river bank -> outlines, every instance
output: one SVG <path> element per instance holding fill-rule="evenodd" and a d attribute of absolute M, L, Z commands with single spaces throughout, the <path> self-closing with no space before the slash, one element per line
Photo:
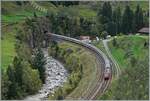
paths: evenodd
<path fill-rule="evenodd" d="M 66 82 L 68 74 L 67 70 L 66 70 L 60 62 L 54 59 L 48 55 L 48 53 L 47 49 L 43 49 L 44 55 L 46 59 L 46 63 L 45 67 L 46 71 L 45 70 L 46 76 L 46 80 L 41 89 L 42 90 L 39 90 L 37 94 L 29 96 L 26 98 L 24 99 L 27 100 L 43 100 L 43 99 L 45 100 L 50 93 L 53 94 L 56 88 L 59 87 L 63 86 L 63 83 Z"/>

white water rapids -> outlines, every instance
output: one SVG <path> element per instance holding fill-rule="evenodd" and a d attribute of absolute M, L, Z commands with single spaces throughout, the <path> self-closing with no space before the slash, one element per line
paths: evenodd
<path fill-rule="evenodd" d="M 48 50 L 47 49 L 43 49 L 44 55 L 46 59 L 46 63 L 45 67 L 46 71 L 45 70 L 46 74 L 46 80 L 45 85 L 44 83 L 41 89 L 42 90 L 39 90 L 37 94 L 29 96 L 26 98 L 24 99 L 27 100 L 41 100 L 46 99 L 47 95 L 50 93 L 54 93 L 55 88 L 58 87 L 62 86 L 64 82 L 66 82 L 68 74 L 66 70 L 61 63 L 51 57 L 49 57 L 48 52 Z"/>

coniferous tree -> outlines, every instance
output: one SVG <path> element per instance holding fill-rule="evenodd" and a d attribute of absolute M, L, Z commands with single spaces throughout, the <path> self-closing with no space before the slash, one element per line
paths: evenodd
<path fill-rule="evenodd" d="M 9 66 L 7 70 L 8 79 L 10 83 L 9 87 L 8 85 L 7 99 L 18 99 L 22 98 L 22 94 L 23 94 L 21 91 L 21 87 L 19 86 L 17 81 L 15 80 L 17 80 L 16 75 L 16 74 L 15 70 L 13 66 Z"/>
<path fill-rule="evenodd" d="M 100 20 L 102 24 L 106 23 L 110 21 L 111 21 L 112 17 L 112 8 L 109 2 L 104 2 L 104 5 L 103 3 L 102 9 L 100 9 L 98 13 L 98 17 L 100 17 Z"/>
<path fill-rule="evenodd" d="M 99 24 L 98 24 L 98 27 L 100 25 L 100 27 L 103 27 L 100 29 L 101 31 L 107 31 L 108 33 L 111 33 L 112 30 L 113 28 L 112 27 L 113 26 L 113 22 L 112 22 L 112 7 L 111 7 L 111 4 L 109 2 L 104 2 L 103 6 L 102 6 L 102 9 L 99 9 L 97 16 L 98 16 L 98 22 Z M 112 29 L 109 30 L 109 28 L 112 28 Z"/>
<path fill-rule="evenodd" d="M 113 36 L 116 35 L 116 30 L 117 26 L 115 22 L 113 21 L 111 21 L 105 24 L 105 28 L 108 33 Z"/>
<path fill-rule="evenodd" d="M 15 76 L 16 80 L 14 81 L 18 82 L 19 86 L 23 85 L 22 84 L 22 77 L 23 71 L 22 58 L 16 57 L 15 57 L 13 61 L 13 64 L 15 72 Z"/>
<path fill-rule="evenodd" d="M 35 50 L 35 52 L 32 65 L 33 65 L 34 68 L 38 69 L 40 77 L 40 78 L 44 84 L 45 82 L 45 66 L 46 62 L 43 51 L 42 52 L 41 48 L 39 48 Z"/>
<path fill-rule="evenodd" d="M 21 99 L 25 96 L 29 94 L 33 94 L 39 90 L 41 86 L 41 81 L 39 77 L 38 71 L 37 70 L 33 70 L 30 66 L 30 64 L 26 61 L 17 56 L 16 56 L 13 61 L 13 64 L 8 66 L 7 71 L 5 75 L 6 77 L 4 78 L 2 83 L 4 88 L 2 90 L 2 95 L 4 99 L 13 99 L 11 100 L 17 99 Z"/>
<path fill-rule="evenodd" d="M 24 61 L 23 63 L 22 63 L 24 67 L 23 70 L 22 79 L 22 83 L 23 87 L 28 94 L 33 94 L 37 92 L 40 88 L 42 86 L 42 82 L 41 82 L 38 70 L 32 69 L 29 63 L 28 63 Z"/>
<path fill-rule="evenodd" d="M 1 96 L 2 100 L 4 100 L 8 99 L 8 95 L 9 87 L 11 83 L 8 78 L 8 75 L 5 73 L 4 72 L 2 69 L 2 76 L 1 80 L 2 78 L 1 83 Z"/>
<path fill-rule="evenodd" d="M 140 4 L 139 6 L 138 4 L 135 12 L 135 21 L 134 19 L 135 23 L 135 29 L 136 31 L 140 29 L 142 26 L 143 28 L 143 15 L 142 8 L 140 8 Z"/>
<path fill-rule="evenodd" d="M 120 7 L 117 7 L 113 12 L 112 18 L 114 23 L 116 24 L 115 30 L 115 34 L 116 34 L 120 33 L 121 29 L 121 16 L 122 18 L 121 13 Z"/>
<path fill-rule="evenodd" d="M 126 34 L 129 33 L 131 33 L 133 30 L 133 14 L 132 10 L 131 10 L 129 5 L 127 5 L 124 11 L 122 19 L 122 32 Z"/>

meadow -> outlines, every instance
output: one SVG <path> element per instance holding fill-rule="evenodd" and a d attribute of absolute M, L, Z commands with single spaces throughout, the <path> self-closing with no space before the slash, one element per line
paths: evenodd
<path fill-rule="evenodd" d="M 108 44 L 111 52 L 113 56 L 118 63 L 120 68 L 121 68 L 121 74 L 118 80 L 114 80 L 112 81 L 112 85 L 109 89 L 103 96 L 99 97 L 99 99 L 103 100 L 108 99 L 106 100 L 118 99 L 116 100 L 125 99 L 129 99 L 136 100 L 143 99 L 147 100 L 148 98 L 148 80 L 149 82 L 148 69 L 149 65 L 148 64 L 148 57 L 149 55 L 148 50 L 149 52 L 148 46 L 148 36 L 140 36 L 133 35 L 129 36 L 121 36 L 117 38 L 116 37 L 116 42 L 117 42 L 115 46 L 113 45 L 113 41 L 110 41 Z M 146 42 L 147 44 L 145 44 Z"/>

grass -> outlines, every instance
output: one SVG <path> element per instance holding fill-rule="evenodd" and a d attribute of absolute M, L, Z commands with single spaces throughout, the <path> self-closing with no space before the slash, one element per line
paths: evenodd
<path fill-rule="evenodd" d="M 81 63 L 82 65 L 83 63 L 83 76 L 77 87 L 77 89 L 76 87 L 72 93 L 68 95 L 68 99 L 70 97 L 75 99 L 76 98 L 80 97 L 82 94 L 86 93 L 86 90 L 90 89 L 93 83 L 94 82 L 89 82 L 94 80 L 92 79 L 94 79 L 96 75 L 95 72 L 96 74 L 96 70 L 95 55 L 94 57 L 91 53 L 84 49 L 79 46 L 78 46 L 74 44 L 70 44 L 66 43 L 64 45 L 64 43 L 59 45 L 64 48 L 74 48 L 73 50 L 77 50 L 79 48 L 83 49 L 78 52 L 76 51 L 75 54 L 81 58 L 79 58 Z"/>
<path fill-rule="evenodd" d="M 14 31 L 14 30 L 11 32 L 3 32 L 1 33 L 6 35 L 3 35 L 1 42 L 1 50 L 2 48 L 1 52 L 2 54 L 1 53 L 2 60 L 1 58 L 2 61 L 1 67 L 2 66 L 1 68 L 5 70 L 12 61 L 13 57 L 15 54 L 14 43 L 15 45 Z"/>
<path fill-rule="evenodd" d="M 149 5 L 148 1 L 129 1 L 131 2 L 121 1 L 123 2 L 118 2 L 115 4 L 113 5 L 115 5 L 114 8 L 119 6 L 120 8 L 124 10 L 125 6 L 128 4 L 131 8 L 134 12 L 135 11 L 138 4 L 139 4 L 143 11 L 148 11 L 149 7 Z"/>
<path fill-rule="evenodd" d="M 89 89 L 95 85 L 94 77 L 96 77 L 95 71 L 96 73 L 96 62 L 94 57 L 93 54 L 90 53 L 84 49 L 78 52 L 76 50 L 80 47 L 78 46 L 73 44 L 67 43 L 61 43 L 60 46 L 61 47 L 65 49 L 67 48 L 71 48 L 74 50 L 75 54 L 76 55 L 80 56 L 81 63 L 84 64 L 83 70 L 84 68 L 84 74 L 82 79 L 79 83 L 77 88 L 75 88 L 73 92 L 69 95 L 68 100 L 70 96 L 71 97 L 76 98 L 80 96 L 81 96 L 82 93 L 84 97 L 84 92 L 85 92 Z M 35 9 L 28 5 L 24 8 L 25 7 L 20 7 L 11 2 L 2 2 L 2 9 L 3 7 L 6 11 L 6 13 L 4 14 L 2 14 L 2 22 L 10 24 L 9 23 L 19 22 L 25 19 L 25 17 L 30 16 L 30 17 L 33 16 L 33 12 L 36 12 L 38 16 L 40 16 L 44 15 L 43 13 Z M 13 56 L 16 54 L 15 51 L 14 46 L 15 42 L 15 38 L 14 36 L 16 32 L 15 33 L 13 25 L 10 26 L 12 27 L 5 27 L 5 32 L 3 27 L 2 29 L 2 40 L 1 44 L 2 50 L 2 55 L 1 53 L 2 61 L 1 68 L 6 69 L 8 66 L 12 61 Z M 121 41 L 131 43 L 133 44 L 129 47 L 124 48 L 127 49 L 129 48 L 133 53 L 137 60 L 138 59 L 143 59 L 144 56 L 148 54 L 147 49 L 144 49 L 142 45 L 143 45 L 144 40 L 147 39 L 148 41 L 148 38 L 138 36 L 134 36 L 124 37 L 124 36 L 117 39 L 119 43 L 125 44 Z M 112 54 L 118 62 L 121 68 L 123 69 L 128 68 L 128 66 L 129 60 L 128 60 L 124 58 L 125 54 L 125 50 L 121 48 L 119 48 L 113 47 L 111 41 L 108 46 L 112 48 L 111 49 Z M 93 10 L 86 7 L 81 7 L 80 5 L 75 7 L 78 11 L 80 16 L 88 18 L 91 18 L 96 16 L 96 12 Z M 145 10 L 149 9 L 148 8 L 148 3 L 144 2 L 145 3 L 140 3 L 141 7 Z M 55 9 L 56 13 L 59 9 L 51 6 L 50 8 L 49 5 L 45 3 L 44 5 L 50 9 L 50 11 L 53 11 Z M 101 42 L 96 45 L 96 46 L 102 50 L 104 53 L 105 51 Z M 131 4 L 134 10 L 136 7 L 135 3 Z M 16 25 L 19 26 L 19 25 L 20 24 Z M 31 11 L 29 10 L 32 9 Z"/>
<path fill-rule="evenodd" d="M 114 58 L 115 56 L 115 59 L 119 64 L 121 68 L 122 67 L 123 67 L 125 62 L 126 62 L 124 59 L 124 57 L 123 50 L 119 49 L 117 50 L 113 49 L 111 51 Z M 119 61 L 120 62 L 118 62 L 118 61 Z"/>
<path fill-rule="evenodd" d="M 20 26 L 19 22 L 25 21 L 23 20 L 27 17 L 32 17 L 33 15 L 34 10 L 38 16 L 41 16 L 45 14 L 39 11 L 35 10 L 34 9 L 33 7 L 32 9 L 28 4 L 26 8 L 24 8 L 24 9 L 18 6 L 13 2 L 2 2 L 2 7 L 6 12 L 7 13 L 3 12 L 2 15 L 2 26 L 5 26 L 3 27 L 2 27 L 2 31 L 1 48 L 2 48 L 1 53 L 1 58 L 2 56 L 1 63 L 1 68 L 5 70 L 12 61 L 13 57 L 15 54 L 15 36 L 16 32 L 15 27 L 16 27 Z M 28 10 L 30 7 L 31 9 L 31 11 Z M 18 24 L 15 23 L 17 22 Z"/>
<path fill-rule="evenodd" d="M 96 17 L 96 12 L 90 9 L 80 9 L 79 12 L 79 14 L 81 17 L 90 18 Z"/>
<path fill-rule="evenodd" d="M 86 5 L 76 5 L 72 7 L 73 9 L 77 10 L 80 17 L 83 17 L 87 19 L 91 19 L 95 17 L 96 17 L 97 13 L 96 11 L 91 9 Z"/>
<path fill-rule="evenodd" d="M 23 11 L 21 12 L 17 13 L 19 14 L 9 15 L 2 15 L 2 22 L 7 23 L 13 23 L 18 22 L 23 20 L 27 17 L 32 17 L 33 16 L 33 12 Z M 40 16 L 45 15 L 41 12 L 37 12 L 39 11 L 36 12 L 37 16 Z"/>
<path fill-rule="evenodd" d="M 80 58 L 79 59 L 80 62 L 83 66 L 83 73 L 82 78 L 78 84 L 78 86 L 65 98 L 68 99 L 76 99 L 82 96 L 86 96 L 87 91 L 91 89 L 93 89 L 91 88 L 95 85 L 96 71 L 97 69 L 96 68 L 97 64 L 95 58 L 95 56 L 85 49 L 80 46 L 79 46 L 75 44 L 65 42 L 61 42 L 60 44 L 59 42 L 59 47 L 62 49 L 68 49 L 68 48 L 73 50 L 73 53 L 70 53 L 75 55 Z M 67 87 L 65 83 L 62 89 L 62 90 L 66 89 L 64 88 Z"/>
<path fill-rule="evenodd" d="M 133 55 L 137 58 L 141 59 L 147 54 L 145 54 L 147 50 L 146 51 L 143 47 L 145 40 L 148 40 L 148 37 L 143 37 L 132 35 L 130 36 L 124 36 L 117 38 L 118 44 L 120 44 L 120 46 L 126 44 L 124 48 L 122 49 L 123 48 L 119 48 L 113 47 L 112 42 L 108 42 L 110 43 L 108 44 L 111 50 L 111 52 L 114 57 L 119 64 L 121 68 L 125 68 L 127 63 L 128 63 L 128 60 L 125 59 L 126 50 L 127 51 L 131 50 Z M 129 46 L 126 45 L 128 44 Z"/>
<path fill-rule="evenodd" d="M 138 4 L 139 4 L 141 8 L 145 11 L 147 11 L 149 8 L 149 2 L 147 1 L 132 1 L 130 4 L 131 7 L 133 7 L 131 8 L 135 10 Z"/>
<path fill-rule="evenodd" d="M 107 55 L 107 53 L 103 44 L 102 40 L 101 40 L 97 42 L 92 42 L 92 44 L 98 48 Z"/>
<path fill-rule="evenodd" d="M 41 16 L 46 14 L 45 13 L 38 10 L 31 6 L 31 4 L 27 4 L 22 6 L 19 6 L 13 2 L 4 2 L 3 0 L 2 4 L 2 8 L 5 10 L 2 10 L 2 22 L 9 23 L 19 22 L 19 21 L 23 20 L 28 16 L 33 16 L 33 13 L 36 12 L 37 16 Z M 44 8 L 48 9 L 49 12 L 56 13 L 60 11 L 61 13 L 63 9 L 67 12 L 63 11 L 64 13 L 69 12 L 70 14 L 74 14 L 76 17 L 79 13 L 79 16 L 84 17 L 88 19 L 96 16 L 96 12 L 93 10 L 87 7 L 88 6 L 78 5 L 69 7 L 69 9 L 61 6 L 56 7 L 50 3 L 48 2 L 36 2 L 38 5 Z"/>
<path fill-rule="evenodd" d="M 148 58 L 147 58 L 149 54 L 148 52 L 148 48 L 144 47 L 144 43 L 147 41 L 148 43 L 148 36 L 140 36 L 132 35 L 130 36 L 121 36 L 116 39 L 118 44 L 117 46 L 113 46 L 112 41 L 109 42 L 109 47 L 113 56 L 119 64 L 120 67 L 122 72 L 119 79 L 112 82 L 110 89 L 106 91 L 106 93 L 102 96 L 101 96 L 97 99 L 104 100 L 113 100 L 111 99 L 120 100 L 126 99 L 131 100 L 148 99 Z M 128 56 L 126 54 L 128 50 L 132 50 L 132 55 Z M 131 62 L 131 57 L 135 57 L 135 60 Z"/>
<path fill-rule="evenodd" d="M 45 14 L 35 9 L 30 5 L 28 4 L 25 6 L 19 6 L 14 3 L 16 2 L 4 2 L 3 0 L 2 5 L 2 25 L 7 25 L 12 24 L 18 22 L 18 23 L 22 21 L 27 17 L 31 17 L 33 16 L 33 12 L 37 12 L 35 13 L 39 16 L 41 16 Z M 6 67 L 10 64 L 15 53 L 14 50 L 14 46 L 15 42 L 14 35 L 16 32 L 12 31 L 13 29 L 10 30 L 10 27 L 6 27 L 8 26 L 4 27 L 6 28 L 2 27 L 2 32 L 3 30 L 2 35 L 3 38 L 2 43 L 2 68 L 8 68 Z M 69 9 L 77 8 L 76 9 L 78 10 L 79 8 L 79 12 L 81 16 L 88 17 L 95 16 L 95 12 L 91 10 L 84 7 L 76 6 L 78 7 L 73 7 Z M 56 8 L 56 7 L 49 3 L 43 2 L 36 2 L 40 5 L 47 8 L 48 10 L 49 8 L 49 11 L 57 12 L 59 11 L 61 7 Z M 13 27 L 15 25 L 9 25 Z M 5 32 L 4 30 L 5 28 Z"/>
<path fill-rule="evenodd" d="M 7 15 L 2 15 L 2 20 L 4 23 L 3 22 L 4 27 L 2 27 L 2 33 L 1 46 L 2 50 L 1 54 L 2 60 L 1 58 L 2 62 L 1 65 L 2 67 L 0 68 L 5 69 L 9 66 L 8 65 L 12 62 L 13 57 L 15 54 L 15 36 L 16 32 L 15 28 L 21 24 L 17 23 L 19 24 L 13 24 L 16 22 L 20 22 L 24 20 L 26 16 L 32 16 L 34 15 L 30 12 L 21 12 L 21 13 L 14 15 L 9 16 Z M 39 16 L 42 13 L 38 13 Z M 8 26 L 5 26 L 6 25 Z"/>
<path fill-rule="evenodd" d="M 19 22 L 23 20 L 27 17 L 31 17 L 35 14 L 33 14 L 34 12 L 38 15 L 36 16 L 41 16 L 45 14 L 46 13 L 36 10 L 34 10 L 36 9 L 32 7 L 31 4 L 28 4 L 20 6 L 16 4 L 16 3 L 12 1 L 13 2 L 8 1 L 10 2 L 6 1 L 3 1 L 2 4 L 2 22 L 7 23 L 12 23 Z"/>

